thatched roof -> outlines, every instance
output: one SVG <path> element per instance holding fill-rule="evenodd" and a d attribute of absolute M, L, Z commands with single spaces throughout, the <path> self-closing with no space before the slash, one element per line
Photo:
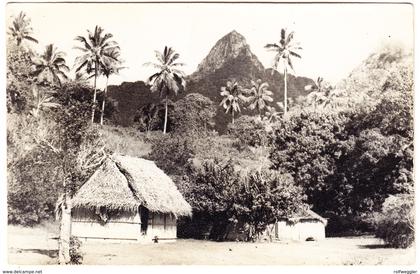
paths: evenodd
<path fill-rule="evenodd" d="M 113 155 L 105 161 L 102 165 L 92 176 L 79 190 L 74 197 L 72 202 L 74 207 L 93 207 L 98 208 L 104 206 L 110 209 L 115 209 L 136 210 L 141 204 L 153 212 L 170 213 L 178 216 L 187 215 L 191 215 L 191 207 L 185 200 L 171 179 L 151 161 L 134 157 L 118 155 Z"/>
<path fill-rule="evenodd" d="M 108 158 L 104 162 L 81 188 L 76 193 L 72 200 L 72 206 L 75 207 L 96 208 L 103 207 L 110 209 L 135 210 L 140 204 L 138 200 L 130 189 L 126 178 L 120 171 L 116 165 L 115 162 Z"/>
<path fill-rule="evenodd" d="M 328 220 L 322 217 L 310 209 L 308 208 L 304 208 L 306 209 L 303 209 L 288 218 L 282 218 L 292 222 L 298 222 L 302 220 L 317 220 L 323 223 L 325 227 L 327 224 Z"/>

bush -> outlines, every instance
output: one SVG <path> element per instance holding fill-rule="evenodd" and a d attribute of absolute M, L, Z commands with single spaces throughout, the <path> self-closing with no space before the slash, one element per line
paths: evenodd
<path fill-rule="evenodd" d="M 288 216 L 301 209 L 305 198 L 300 187 L 295 186 L 293 178 L 289 175 L 270 170 L 262 170 L 240 171 L 230 162 L 207 161 L 190 172 L 186 183 L 188 187 L 183 187 L 183 194 L 193 209 L 193 219 L 191 225 L 183 227 L 183 233 L 188 234 L 189 227 L 195 227 L 200 228 L 198 233 L 208 232 L 211 239 L 226 240 L 230 231 L 240 227 L 247 235 L 248 240 L 255 239 L 266 229 L 267 225 L 274 223 L 277 218 Z M 201 224 L 208 224 L 207 228 Z M 195 235 L 196 238 L 203 235 Z"/>
<path fill-rule="evenodd" d="M 376 221 L 376 237 L 383 239 L 384 241 L 392 247 L 399 248 L 406 248 L 412 245 L 415 239 L 414 220 L 414 195 L 401 194 L 400 195 L 388 197 L 383 204 L 382 212 L 375 217 Z"/>
<path fill-rule="evenodd" d="M 237 143 L 236 143 L 238 147 L 248 146 L 252 146 L 254 147 L 266 145 L 268 142 L 268 135 L 265 126 L 264 122 L 257 117 L 253 117 L 244 115 L 237 119 L 234 124 L 229 124 L 228 131 L 229 135 L 237 139 Z"/>
<path fill-rule="evenodd" d="M 81 241 L 77 238 L 75 237 L 71 237 L 70 240 L 70 264 L 82 264 L 83 258 L 82 254 L 80 250 L 81 245 Z"/>

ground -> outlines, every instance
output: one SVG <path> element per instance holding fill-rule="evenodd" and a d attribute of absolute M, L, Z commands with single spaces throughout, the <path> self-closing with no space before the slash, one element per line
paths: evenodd
<path fill-rule="evenodd" d="M 402 249 L 385 248 L 378 239 L 369 236 L 359 237 L 328 238 L 318 242 L 287 242 L 265 243 L 218 242 L 195 240 L 178 240 L 169 244 L 164 242 L 146 244 L 126 243 L 82 242 L 83 264 L 154 265 L 241 265 L 245 264 L 252 265 L 407 265 L 415 263 L 415 255 L 414 248 Z M 57 260 L 57 242 L 51 238 L 57 235 L 54 227 L 46 225 L 34 228 L 26 228 L 19 226 L 8 226 L 8 236 L 9 264 L 55 264 Z"/>

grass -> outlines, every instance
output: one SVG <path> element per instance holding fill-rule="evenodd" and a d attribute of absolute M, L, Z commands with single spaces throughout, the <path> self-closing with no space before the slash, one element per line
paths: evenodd
<path fill-rule="evenodd" d="M 102 265 L 112 264 L 125 265 L 409 265 L 415 263 L 415 248 L 403 249 L 385 248 L 378 239 L 365 236 L 360 237 L 329 238 L 318 242 L 288 242 L 266 243 L 218 242 L 195 240 L 184 240 L 180 239 L 172 243 L 145 244 L 129 243 L 83 242 L 81 250 L 84 256 L 83 263 L 89 265 L 95 264 Z M 49 238 L 57 231 L 52 227 L 45 226 L 33 228 L 27 228 L 19 226 L 8 226 L 8 234 L 9 264 L 56 264 L 56 256 L 57 242 Z"/>
<path fill-rule="evenodd" d="M 127 127 L 108 126 L 104 126 L 99 128 L 102 137 L 105 142 L 106 146 L 112 151 L 120 154 L 127 155 L 135 157 L 143 157 L 149 154 L 151 150 L 151 144 L 146 141 L 146 134 L 137 130 L 133 128 Z"/>

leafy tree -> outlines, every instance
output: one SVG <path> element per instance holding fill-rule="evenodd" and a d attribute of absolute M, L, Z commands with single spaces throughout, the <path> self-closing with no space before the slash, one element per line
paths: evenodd
<path fill-rule="evenodd" d="M 151 160 L 155 161 L 158 167 L 165 171 L 168 175 L 180 175 L 185 174 L 191 160 L 195 155 L 194 148 L 195 136 L 192 134 L 178 134 L 173 132 L 168 134 L 160 135 L 152 141 L 152 150 L 148 157 Z"/>
<path fill-rule="evenodd" d="M 108 64 L 114 61 L 118 61 L 113 54 L 115 50 L 120 49 L 115 41 L 110 40 L 113 36 L 112 34 L 108 33 L 103 34 L 104 30 L 100 27 L 96 26 L 93 33 L 88 30 L 88 37 L 78 36 L 75 39 L 83 44 L 83 47 L 74 47 L 79 50 L 82 51 L 82 55 L 76 58 L 76 65 L 77 63 L 76 73 L 85 68 L 88 75 L 94 72 L 94 91 L 93 100 L 91 121 L 94 122 L 95 111 L 96 105 L 96 82 L 101 70 Z"/>
<path fill-rule="evenodd" d="M 236 123 L 229 126 L 228 132 L 230 136 L 238 140 L 239 147 L 248 146 L 256 147 L 259 146 L 264 146 L 268 144 L 268 133 L 266 129 L 266 125 L 264 122 L 257 118 L 245 115 L 244 115 L 237 119 Z"/>
<path fill-rule="evenodd" d="M 161 120 L 159 116 L 159 114 L 162 109 L 160 105 L 156 105 L 152 103 L 151 103 L 144 106 L 138 110 L 134 118 L 134 121 L 138 123 L 138 127 L 141 131 L 145 131 L 147 134 L 152 130 L 156 129 L 158 125 L 158 124 Z"/>
<path fill-rule="evenodd" d="M 151 91 L 154 92 L 158 91 L 160 93 L 160 97 L 165 97 L 165 116 L 163 132 L 165 135 L 167 131 L 168 111 L 168 96 L 172 93 L 176 94 L 185 88 L 184 72 L 177 68 L 185 64 L 176 61 L 181 56 L 177 53 L 170 47 L 165 46 L 163 53 L 156 51 L 155 52 L 158 63 L 147 63 L 144 65 L 151 65 L 159 71 L 149 77 L 148 82 L 152 84 Z"/>
<path fill-rule="evenodd" d="M 101 163 L 106 156 L 106 152 L 102 143 L 96 130 L 92 128 L 87 118 L 89 114 L 90 107 L 89 106 L 90 93 L 88 88 L 72 84 L 63 87 L 62 92 L 57 93 L 57 100 L 62 107 L 55 109 L 51 116 L 53 122 L 49 129 L 48 134 L 42 138 L 40 143 L 44 145 L 58 155 L 60 160 L 56 163 L 60 168 L 63 175 L 61 179 L 63 191 L 57 205 L 60 218 L 59 259 L 60 264 L 69 263 L 70 259 L 70 229 L 71 225 L 70 220 L 71 205 L 70 201 L 72 196 L 76 191 L 88 178 Z"/>
<path fill-rule="evenodd" d="M 31 36 L 32 34 L 32 29 L 30 26 L 30 19 L 26 17 L 26 13 L 20 12 L 18 16 L 13 20 L 12 25 L 9 29 L 9 34 L 16 40 L 17 46 L 21 45 L 22 41 L 26 40 L 38 43 L 36 39 Z"/>
<path fill-rule="evenodd" d="M 197 135 L 205 135 L 207 131 L 212 129 L 214 126 L 214 118 L 216 114 L 216 108 L 213 102 L 208 98 L 200 94 L 196 93 L 190 93 L 183 98 L 175 102 L 174 109 L 170 118 L 173 126 L 173 130 L 180 133 L 193 132 Z"/>
<path fill-rule="evenodd" d="M 226 87 L 221 87 L 221 95 L 224 96 L 220 104 L 226 111 L 226 113 L 231 113 L 232 117 L 232 124 L 234 124 L 235 118 L 235 112 L 239 112 L 241 111 L 240 106 L 241 102 L 246 102 L 246 98 L 243 94 L 243 90 L 241 86 L 240 87 L 236 81 L 231 82 L 231 81 L 226 82 Z"/>
<path fill-rule="evenodd" d="M 270 158 L 273 169 L 285 172 L 291 174 L 297 184 L 305 189 L 305 192 L 308 197 L 308 202 L 314 205 L 315 209 L 325 209 L 326 193 L 327 185 L 325 180 L 335 172 L 335 155 L 338 144 L 342 133 L 346 117 L 330 114 L 307 114 L 303 113 L 297 116 L 292 116 L 289 120 L 278 123 L 274 128 L 271 141 L 272 145 L 271 149 Z"/>
<path fill-rule="evenodd" d="M 7 82 L 6 86 L 7 102 L 7 109 L 8 113 L 21 113 L 29 111 L 28 106 L 31 97 L 34 80 L 32 76 L 32 55 L 30 51 L 22 51 L 16 45 L 9 42 L 7 45 L 7 56 L 6 78 Z"/>
<path fill-rule="evenodd" d="M 414 223 L 415 219 L 414 202 L 414 195 L 400 195 L 402 194 L 394 196 L 392 195 L 387 198 L 383 204 L 381 212 L 376 215 L 376 237 L 382 238 L 386 243 L 395 248 L 406 248 L 412 245 L 415 239 L 415 228 Z"/>
<path fill-rule="evenodd" d="M 58 83 L 61 87 L 63 79 L 68 79 L 67 72 L 69 72 L 69 68 L 66 64 L 64 57 L 65 53 L 57 50 L 52 44 L 47 45 L 44 53 L 38 59 L 34 60 L 35 70 L 33 73 L 37 78 L 40 83 L 46 82 L 52 84 Z"/>
<path fill-rule="evenodd" d="M 244 175 L 235 169 L 231 162 L 224 163 L 208 161 L 203 163 L 203 165 L 192 170 L 186 181 L 185 185 L 181 190 L 186 198 L 193 208 L 193 222 L 205 220 L 210 226 L 210 237 L 217 240 L 225 240 L 231 226 L 248 226 L 249 240 L 254 239 L 278 218 L 286 216 L 296 211 L 302 204 L 304 197 L 301 193 L 301 189 L 293 185 L 292 177 L 271 171 L 252 171 Z"/>
<path fill-rule="evenodd" d="M 263 83 L 261 79 L 259 79 L 255 82 L 251 80 L 251 86 L 252 86 L 247 92 L 251 96 L 247 98 L 247 100 L 250 104 L 248 108 L 252 110 L 257 109 L 260 119 L 262 119 L 262 111 L 268 107 L 267 101 L 268 102 L 272 102 L 273 100 L 272 95 L 273 95 L 272 91 L 268 90 L 269 84 L 266 82 Z"/>
<path fill-rule="evenodd" d="M 121 69 L 123 69 L 124 68 L 120 66 L 122 62 L 120 58 L 120 54 L 118 50 L 114 49 L 108 54 L 112 57 L 106 60 L 105 61 L 104 65 L 102 68 L 102 73 L 106 78 L 106 82 L 102 104 L 101 113 L 100 124 L 103 125 L 103 121 L 105 108 L 105 101 L 108 88 L 108 81 L 110 76 L 114 74 L 118 74 Z"/>
<path fill-rule="evenodd" d="M 281 37 L 279 43 L 268 44 L 264 47 L 271 51 L 274 51 L 276 54 L 274 58 L 274 62 L 273 69 L 277 70 L 281 60 L 284 70 L 284 116 L 286 116 L 288 111 L 287 100 L 287 79 L 288 67 L 293 70 L 293 66 L 291 57 L 301 58 L 301 56 L 295 51 L 303 49 L 299 45 L 293 41 L 294 35 L 293 31 L 286 35 L 286 30 L 281 28 Z"/>
<path fill-rule="evenodd" d="M 276 125 L 273 135 L 270 159 L 273 164 L 272 168 L 289 173 L 293 176 L 297 184 L 303 187 L 310 203 L 314 205 L 315 209 L 322 214 L 332 214 L 336 216 L 348 216 L 354 219 L 375 211 L 379 211 L 386 197 L 391 194 L 412 193 L 414 184 L 413 173 L 413 100 L 412 71 L 400 67 L 385 81 L 381 91 L 373 92 L 382 94 L 378 103 L 332 113 L 302 113 Z"/>

